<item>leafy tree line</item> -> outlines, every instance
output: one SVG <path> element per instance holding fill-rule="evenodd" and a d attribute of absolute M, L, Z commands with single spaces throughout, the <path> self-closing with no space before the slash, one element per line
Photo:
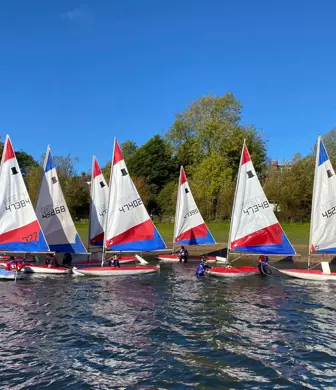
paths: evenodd
<path fill-rule="evenodd" d="M 307 156 L 296 155 L 287 164 L 290 169 L 280 170 L 272 166 L 267 155 L 265 135 L 252 125 L 242 124 L 242 106 L 232 93 L 227 93 L 223 96 L 205 96 L 193 102 L 182 112 L 176 115 L 175 120 L 164 136 L 155 135 L 142 146 L 138 146 L 131 140 L 122 143 L 121 147 L 130 173 L 140 194 L 150 213 L 166 220 L 172 220 L 175 212 L 179 173 L 181 164 L 185 168 L 194 197 L 201 212 L 206 220 L 225 220 L 230 219 L 243 140 L 245 139 L 256 170 L 261 180 L 268 198 L 277 204 L 277 213 L 280 220 L 291 221 L 307 221 L 310 217 L 315 157 L 314 150 Z M 90 196 L 89 191 L 90 172 L 84 172 L 79 176 L 76 171 L 77 160 L 69 156 L 55 156 L 55 163 L 58 168 L 59 178 L 70 210 L 74 218 L 88 218 Z M 32 201 L 36 200 L 42 171 L 41 165 L 25 152 L 19 151 L 17 155 Z M 336 130 L 332 130 L 323 137 L 332 162 L 336 164 Z M 109 180 L 111 161 L 102 169 L 107 181 Z"/>

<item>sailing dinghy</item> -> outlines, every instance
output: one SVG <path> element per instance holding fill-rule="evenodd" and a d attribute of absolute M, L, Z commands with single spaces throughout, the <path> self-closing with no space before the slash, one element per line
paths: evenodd
<path fill-rule="evenodd" d="M 229 260 L 229 253 L 242 253 L 258 255 L 280 255 L 282 256 L 295 255 L 295 251 L 285 234 L 274 213 L 267 199 L 256 173 L 249 153 L 244 141 L 241 157 L 238 175 L 231 221 L 228 245 L 227 259 Z M 223 277 L 237 277 L 257 275 L 259 271 L 257 267 L 244 266 L 237 267 L 230 266 L 222 268 L 213 268 L 209 270 L 208 274 L 212 276 Z"/>
<path fill-rule="evenodd" d="M 325 261 L 321 262 L 322 270 L 310 269 L 311 256 L 314 254 L 327 254 L 336 255 L 336 249 L 336 180 L 335 173 L 323 142 L 319 135 L 317 145 L 315 169 L 313 192 L 310 231 L 308 265 L 308 269 L 296 269 L 278 270 L 284 274 L 295 278 L 319 281 L 336 280 L 336 274 L 330 271 L 329 263 Z"/>
<path fill-rule="evenodd" d="M 181 166 L 180 171 L 179 184 L 176 207 L 174 231 L 173 243 L 183 245 L 211 245 L 216 243 L 210 231 L 205 223 L 192 194 L 183 166 Z M 162 261 L 173 262 L 179 262 L 179 257 L 175 254 L 160 254 L 156 257 Z M 199 261 L 203 258 L 200 256 L 190 256 L 187 261 Z M 214 256 L 208 256 L 208 263 L 216 262 L 217 258 Z"/>
<path fill-rule="evenodd" d="M 35 208 L 37 216 L 50 248 L 54 253 L 65 253 L 88 254 L 80 238 L 74 224 L 65 200 L 51 152 L 50 146 L 48 146 L 43 166 L 43 173 L 37 200 Z M 70 269 L 62 266 L 57 267 L 53 267 L 33 265 L 29 265 L 25 271 L 36 273 L 53 273 L 58 274 L 67 273 L 71 271 Z"/>
<path fill-rule="evenodd" d="M 109 192 L 109 188 L 102 173 L 101 169 L 95 156 L 94 155 L 92 164 L 91 185 L 91 196 L 89 220 L 89 253 L 90 251 L 90 247 L 97 248 L 103 248 L 104 238 L 104 230 L 107 213 L 107 209 Z M 101 260 L 97 258 L 93 259 L 90 258 L 88 261 L 74 261 L 73 264 L 82 266 L 87 265 L 101 265 Z M 121 264 L 136 262 L 137 258 L 134 256 L 120 256 L 119 260 Z"/>
<path fill-rule="evenodd" d="M 0 171 L 0 236 L 0 251 L 7 253 L 21 253 L 22 255 L 26 253 L 48 253 L 50 250 L 33 207 L 21 173 L 11 141 L 7 134 L 2 157 Z M 17 272 L 1 270 L 0 278 L 15 280 L 19 274 L 16 275 Z"/>
<path fill-rule="evenodd" d="M 166 248 L 166 246 L 150 217 L 129 174 L 119 146 L 115 139 L 111 169 L 107 215 L 105 223 L 104 251 L 127 252 L 144 252 Z M 109 267 L 102 267 L 73 269 L 73 272 L 78 275 L 106 276 L 117 275 L 135 275 L 156 272 L 161 268 L 158 266 L 126 266 L 121 268 Z M 137 254 L 137 259 L 142 259 Z"/>

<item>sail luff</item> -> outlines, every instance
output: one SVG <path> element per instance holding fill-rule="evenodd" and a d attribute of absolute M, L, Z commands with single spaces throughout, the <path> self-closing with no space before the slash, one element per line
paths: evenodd
<path fill-rule="evenodd" d="M 242 160 L 245 146 L 245 140 L 244 138 L 243 146 L 240 159 L 238 172 L 236 185 L 235 190 L 234 200 L 231 214 L 230 225 L 228 240 L 227 253 L 227 259 L 229 262 L 229 257 L 231 242 L 231 238 L 233 222 L 233 218 L 235 217 L 236 201 L 237 197 L 237 193 L 239 186 L 239 181 L 242 164 Z"/>

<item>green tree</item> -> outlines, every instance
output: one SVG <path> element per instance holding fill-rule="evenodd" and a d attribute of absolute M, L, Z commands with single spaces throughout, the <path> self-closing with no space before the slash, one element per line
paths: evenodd
<path fill-rule="evenodd" d="M 39 164 L 38 163 L 32 156 L 23 151 L 17 151 L 16 154 L 17 160 L 23 176 L 25 177 L 31 169 L 38 167 Z"/>
<path fill-rule="evenodd" d="M 178 166 L 176 158 L 173 158 L 171 150 L 167 142 L 159 135 L 154 135 L 149 141 L 139 148 L 136 151 L 130 158 L 127 164 L 129 171 L 132 176 L 141 177 L 145 178 L 150 188 L 150 190 L 153 195 L 157 195 L 164 186 L 170 181 L 178 177 Z"/>
<path fill-rule="evenodd" d="M 177 196 L 178 185 L 177 180 L 176 181 L 172 181 L 168 183 L 164 186 L 160 192 L 157 197 L 157 203 L 159 207 L 159 213 L 166 216 L 173 217 L 174 217 L 175 213 Z"/>
<path fill-rule="evenodd" d="M 292 160 L 287 164 L 287 168 L 283 170 L 275 170 L 271 168 L 264 186 L 265 193 L 269 200 L 273 200 L 277 205 L 277 214 L 281 220 L 297 222 L 300 221 L 307 221 L 310 219 L 314 174 L 314 164 L 315 156 L 312 154 L 303 158 L 299 155 L 295 155 Z"/>
<path fill-rule="evenodd" d="M 126 141 L 121 144 L 121 150 L 125 161 L 126 163 L 129 159 L 129 158 L 133 156 L 137 149 L 137 146 L 135 142 L 130 140 Z"/>
<path fill-rule="evenodd" d="M 176 154 L 180 163 L 194 167 L 200 164 L 202 160 L 212 155 L 215 155 L 226 160 L 227 163 L 237 174 L 243 141 L 245 139 L 251 153 L 256 171 L 260 173 L 265 168 L 266 152 L 265 142 L 262 135 L 251 125 L 247 126 L 241 124 L 242 106 L 232 93 L 227 93 L 223 96 L 215 97 L 211 95 L 203 97 L 194 102 L 181 113 L 176 115 L 176 119 L 172 126 L 167 133 L 166 137 Z"/>

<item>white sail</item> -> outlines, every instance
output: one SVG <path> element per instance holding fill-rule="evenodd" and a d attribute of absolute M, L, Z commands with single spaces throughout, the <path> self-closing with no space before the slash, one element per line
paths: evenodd
<path fill-rule="evenodd" d="M 310 234 L 310 252 L 332 253 L 336 253 L 336 176 L 321 137 L 318 137 L 317 148 L 313 193 Z"/>
<path fill-rule="evenodd" d="M 256 173 L 247 148 L 244 142 L 241 158 L 234 204 L 232 214 L 229 243 L 229 251 L 244 252 L 259 254 L 294 255 L 295 251 L 285 234 L 274 213 L 270 206 Z"/>
<path fill-rule="evenodd" d="M 51 250 L 56 252 L 73 253 L 87 253 L 86 249 L 83 244 L 79 236 L 75 227 L 64 197 L 53 160 L 50 148 L 48 145 L 43 167 L 44 173 L 42 176 L 41 184 L 35 209 L 39 221 L 46 237 L 48 243 Z"/>
<path fill-rule="evenodd" d="M 107 210 L 108 198 L 109 190 L 96 158 L 93 157 L 92 171 L 91 184 L 91 201 L 90 205 L 89 228 L 89 244 L 93 246 L 103 246 L 104 239 L 104 235 L 105 219 L 107 215 Z"/>
<path fill-rule="evenodd" d="M 215 241 L 203 219 L 203 218 L 196 204 L 189 186 L 185 172 L 181 165 L 180 174 L 175 218 L 174 235 L 174 243 L 177 243 L 190 245 L 215 244 Z"/>
<path fill-rule="evenodd" d="M 110 187 L 108 209 L 108 213 L 105 232 L 105 247 L 117 251 L 148 251 L 165 248 L 166 246 L 151 219 L 128 172 L 127 168 L 117 141 L 115 141 L 111 170 Z"/>
<path fill-rule="evenodd" d="M 11 141 L 7 134 L 1 162 L 0 175 L 0 250 L 11 252 L 46 252 L 50 251 L 40 225 L 38 221 L 23 179 L 21 171 L 17 161 Z"/>

